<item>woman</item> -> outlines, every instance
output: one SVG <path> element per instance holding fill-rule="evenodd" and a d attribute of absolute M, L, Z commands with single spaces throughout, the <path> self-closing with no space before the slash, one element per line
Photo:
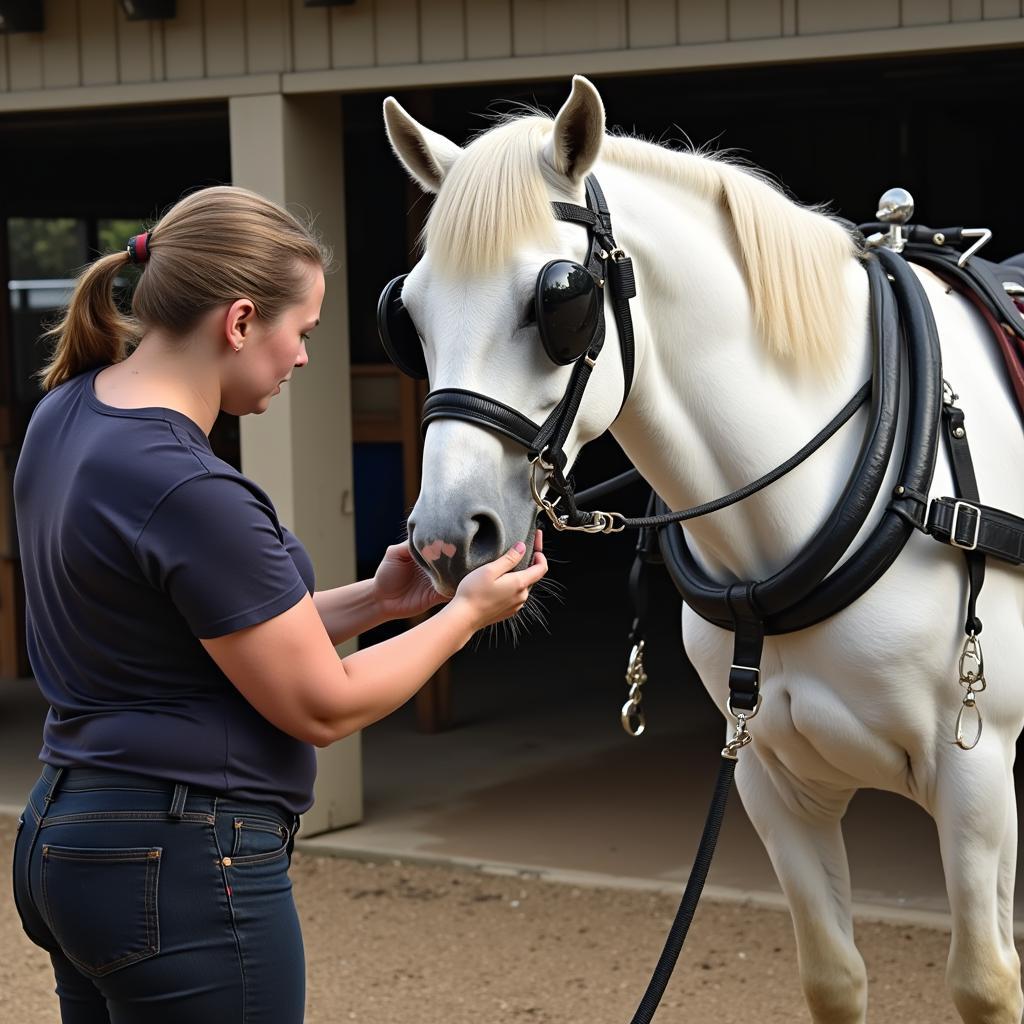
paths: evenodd
<path fill-rule="evenodd" d="M 269 201 L 238 188 L 216 186 L 185 197 L 124 253 L 105 256 L 86 269 L 76 286 L 44 376 L 45 395 L 30 423 L 15 479 L 16 512 L 26 585 L 29 653 L 36 680 L 51 706 L 44 729 L 43 772 L 24 811 L 13 860 L 16 901 L 27 935 L 51 954 L 64 1024 L 295 1023 L 303 1018 L 304 970 L 301 936 L 287 872 L 298 815 L 312 803 L 315 746 L 324 746 L 375 721 L 404 703 L 477 629 L 517 612 L 547 568 L 542 552 L 518 573 L 524 544 L 471 574 L 439 613 L 399 636 L 339 660 L 333 646 L 387 619 L 416 615 L 441 602 L 403 544 L 391 547 L 373 580 L 314 593 L 312 565 L 301 544 L 280 524 L 268 495 L 212 453 L 207 437 L 218 413 L 260 414 L 307 359 L 306 340 L 318 321 L 329 255 L 300 223 Z M 142 266 L 130 322 L 118 313 L 111 295 L 114 280 L 130 261 Z"/>

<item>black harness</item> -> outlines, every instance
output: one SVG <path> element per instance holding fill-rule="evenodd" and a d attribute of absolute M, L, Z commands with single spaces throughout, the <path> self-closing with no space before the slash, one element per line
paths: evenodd
<path fill-rule="evenodd" d="M 963 708 L 973 708 L 973 694 L 984 688 L 976 604 L 984 579 L 986 554 L 1016 565 L 1024 564 L 1024 518 L 981 504 L 962 413 L 951 388 L 943 381 L 938 333 L 926 294 L 906 261 L 916 262 L 967 287 L 1024 340 L 1024 322 L 989 264 L 954 249 L 978 232 L 908 226 L 903 255 L 879 245 L 862 257 L 869 284 L 873 376 L 819 434 L 782 465 L 733 493 L 690 509 L 673 512 L 651 491 L 646 516 L 630 519 L 618 513 L 582 511 L 576 501 L 590 501 L 640 477 L 634 469 L 576 496 L 567 478 L 564 445 L 605 338 L 603 303 L 598 326 L 586 351 L 575 361 L 566 392 L 542 426 L 489 397 L 458 388 L 431 391 L 424 404 L 423 429 L 438 418 L 460 419 L 491 429 L 520 443 L 531 457 L 533 498 L 556 528 L 609 533 L 636 527 L 640 532 L 631 583 L 637 613 L 629 640 L 642 652 L 644 596 L 639 591 L 647 564 L 663 561 L 683 598 L 702 618 L 735 633 L 727 709 L 737 726 L 725 749 L 700 848 L 667 942 L 632 1024 L 646 1024 L 655 1012 L 688 931 L 714 851 L 739 751 L 751 738 L 746 725 L 761 707 L 760 666 L 765 636 L 801 630 L 831 617 L 865 593 L 895 561 L 915 529 L 964 551 L 969 585 L 960 681 L 968 687 Z M 720 584 L 700 566 L 680 529 L 667 527 L 727 507 L 775 481 L 819 448 L 866 403 L 870 403 L 863 439 L 846 486 L 818 531 L 789 564 L 765 579 Z M 636 293 L 632 262 L 615 244 L 608 207 L 595 178 L 586 179 L 587 206 L 552 203 L 555 218 L 585 225 L 591 242 L 586 267 L 610 296 L 620 339 L 625 384 L 623 405 L 630 392 L 635 351 L 629 301 Z M 382 292 L 378 311 L 383 345 L 400 369 L 426 372 L 418 336 L 400 302 L 401 278 Z M 897 483 L 875 528 L 837 569 L 876 501 L 894 450 L 902 386 L 909 392 L 909 414 Z M 956 495 L 928 500 L 937 454 L 940 426 L 950 456 Z M 627 676 L 637 689 L 644 679 L 642 663 L 632 660 Z M 550 501 L 537 484 L 538 471 L 544 474 Z M 632 691 L 622 716 L 638 709 Z M 959 744 L 963 710 L 956 721 Z M 886 225 L 862 225 L 863 232 Z M 905 361 L 909 380 L 901 379 Z"/>
<path fill-rule="evenodd" d="M 642 529 L 637 548 L 637 563 L 663 562 L 685 602 L 706 620 L 735 632 L 734 658 L 730 673 L 730 710 L 757 711 L 760 694 L 760 658 L 764 637 L 805 629 L 836 614 L 866 592 L 892 564 L 915 529 L 964 551 L 969 587 L 964 629 L 969 641 L 983 631 L 975 606 L 984 580 L 986 554 L 1014 565 L 1024 564 L 1024 518 L 980 503 L 964 416 L 951 389 L 943 383 L 937 334 L 929 303 L 921 285 L 907 265 L 908 260 L 927 266 L 956 266 L 957 256 L 908 247 L 902 256 L 881 247 L 866 257 L 872 307 L 871 330 L 874 342 L 873 403 L 858 461 L 840 499 L 817 533 L 793 561 L 768 579 L 721 584 L 708 575 L 694 557 L 681 530 L 664 528 L 671 523 L 718 509 L 748 494 L 760 481 L 727 497 L 681 513 L 669 513 L 665 504 L 652 492 L 646 517 L 626 522 Z M 899 476 L 879 524 L 838 569 L 832 570 L 864 522 L 878 492 L 890 455 L 896 411 L 885 393 L 901 387 L 897 337 L 902 337 L 908 369 L 909 417 Z M 1024 320 L 1005 295 L 994 269 L 980 260 L 969 270 L 958 268 L 965 279 L 986 281 L 1002 316 L 1024 338 Z M 941 429 L 953 472 L 955 495 L 928 499 Z M 636 645 L 643 637 L 643 623 L 638 615 L 630 639 Z M 903 331 L 898 331 L 890 311 L 894 299 Z M 789 463 L 761 479 L 779 479 Z"/>

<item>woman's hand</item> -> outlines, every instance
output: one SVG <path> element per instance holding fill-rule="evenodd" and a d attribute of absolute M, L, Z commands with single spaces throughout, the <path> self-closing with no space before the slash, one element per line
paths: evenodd
<path fill-rule="evenodd" d="M 521 561 L 525 552 L 525 544 L 519 543 L 493 562 L 481 566 L 466 576 L 458 587 L 451 604 L 462 603 L 469 609 L 477 629 L 510 617 L 519 611 L 528 599 L 531 587 L 546 574 L 548 566 L 542 550 L 542 533 L 537 529 L 532 564 L 519 571 L 514 571 Z"/>
<path fill-rule="evenodd" d="M 417 617 L 438 604 L 445 603 L 448 599 L 436 592 L 428 576 L 415 561 L 407 542 L 388 546 L 384 557 L 374 576 L 374 597 L 381 614 L 388 620 Z"/>

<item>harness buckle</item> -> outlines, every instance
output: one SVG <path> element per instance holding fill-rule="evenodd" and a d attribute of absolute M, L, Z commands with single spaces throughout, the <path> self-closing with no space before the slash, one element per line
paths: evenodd
<path fill-rule="evenodd" d="M 953 517 L 950 529 L 950 545 L 972 552 L 977 548 L 981 522 L 981 512 L 980 508 L 966 501 L 959 500 L 954 503 Z M 970 543 L 960 543 L 957 539 L 956 531 L 962 509 L 969 509 L 975 513 L 974 532 Z"/>

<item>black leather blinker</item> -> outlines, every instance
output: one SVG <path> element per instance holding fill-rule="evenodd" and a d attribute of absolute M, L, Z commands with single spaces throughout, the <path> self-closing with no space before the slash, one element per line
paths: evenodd
<path fill-rule="evenodd" d="M 428 376 L 425 358 L 420 338 L 413 322 L 402 302 L 402 290 L 407 274 L 395 278 L 386 285 L 378 299 L 377 316 L 378 329 L 382 344 L 390 360 L 405 374 L 414 379 L 423 380 Z"/>

